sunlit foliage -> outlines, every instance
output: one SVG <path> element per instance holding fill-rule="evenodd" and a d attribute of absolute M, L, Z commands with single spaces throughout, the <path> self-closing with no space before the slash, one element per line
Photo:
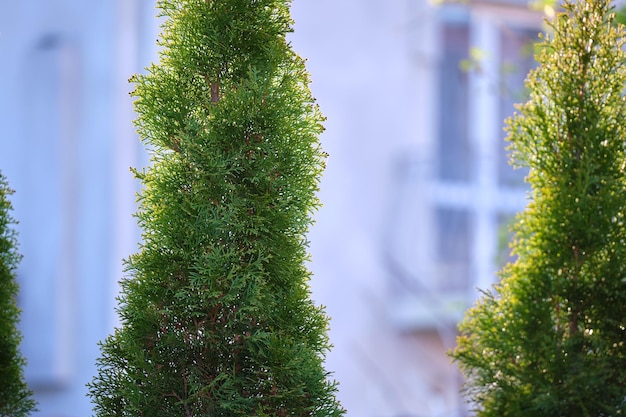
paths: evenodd
<path fill-rule="evenodd" d="M 518 113 L 507 122 L 513 164 L 530 167 L 528 181 L 532 188 L 526 210 L 520 214 L 514 227 L 515 237 L 512 248 L 517 260 L 501 272 L 502 279 L 493 292 L 486 292 L 469 312 L 460 327 L 461 333 L 453 356 L 467 376 L 467 394 L 479 416 L 587 417 L 618 416 L 626 412 L 626 173 L 626 111 L 623 93 L 626 82 L 623 26 L 615 22 L 610 3 L 605 1 L 567 2 L 552 24 L 553 30 L 537 48 L 538 68 L 530 73 L 527 83 L 531 93 L 530 100 L 518 107 Z"/>

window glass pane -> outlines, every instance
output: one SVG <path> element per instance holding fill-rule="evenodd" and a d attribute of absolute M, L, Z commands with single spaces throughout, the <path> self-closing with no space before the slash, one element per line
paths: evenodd
<path fill-rule="evenodd" d="M 465 290 L 469 288 L 470 280 L 470 249 L 471 235 L 470 214 L 468 210 L 460 209 L 438 208 L 436 212 L 437 238 L 437 249 L 436 253 L 437 259 L 437 274 L 435 286 L 440 290 L 453 291 Z"/>
<path fill-rule="evenodd" d="M 502 212 L 497 215 L 498 234 L 497 265 L 499 270 L 509 263 L 515 262 L 516 258 L 511 252 L 511 242 L 513 241 L 514 235 L 513 231 L 511 230 L 516 220 L 515 214 Z"/>
<path fill-rule="evenodd" d="M 471 162 L 471 152 L 468 134 L 468 75 L 467 71 L 462 70 L 460 65 L 463 60 L 467 59 L 469 50 L 469 32 L 467 23 L 456 22 L 452 23 L 445 23 L 443 27 L 443 54 L 440 65 L 439 106 L 439 136 L 437 152 L 438 174 L 439 179 L 444 180 L 462 182 L 468 182 L 472 171 Z"/>
<path fill-rule="evenodd" d="M 537 40 L 538 30 L 523 29 L 507 27 L 501 31 L 501 50 L 502 64 L 501 68 L 502 72 L 500 102 L 500 120 L 504 121 L 515 112 L 514 104 L 526 101 L 528 97 L 524 82 L 529 71 L 536 66 L 533 54 L 533 45 Z M 523 186 L 525 177 L 529 171 L 525 168 L 514 169 L 509 163 L 508 153 L 505 149 L 508 144 L 505 140 L 506 135 L 503 129 L 502 139 L 498 144 L 498 181 L 500 186 Z"/>

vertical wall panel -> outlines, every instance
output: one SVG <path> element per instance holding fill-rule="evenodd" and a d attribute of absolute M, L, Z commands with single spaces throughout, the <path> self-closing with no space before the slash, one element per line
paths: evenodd
<path fill-rule="evenodd" d="M 25 376 L 34 387 L 61 385 L 71 374 L 71 307 L 73 272 L 74 212 L 75 203 L 74 168 L 75 130 L 77 109 L 74 84 L 76 80 L 75 68 L 76 52 L 58 36 L 52 33 L 41 37 L 25 56 L 21 85 L 24 92 L 19 113 L 23 143 L 19 153 L 19 191 L 16 195 L 16 203 L 20 210 L 19 229 L 21 246 L 20 250 L 24 257 L 18 272 L 22 288 L 19 301 L 22 309 L 23 352 L 29 361 Z"/>

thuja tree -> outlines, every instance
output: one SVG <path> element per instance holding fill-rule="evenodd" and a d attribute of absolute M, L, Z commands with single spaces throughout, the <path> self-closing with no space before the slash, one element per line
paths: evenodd
<path fill-rule="evenodd" d="M 468 313 L 463 323 L 454 357 L 468 377 L 467 393 L 479 416 L 549 416 L 553 417 L 616 416 L 626 412 L 626 123 L 626 103 L 622 94 L 626 81 L 623 27 L 614 23 L 609 2 L 599 0 L 564 4 L 564 10 L 553 23 L 553 33 L 540 44 L 536 56 L 539 66 L 527 79 L 531 98 L 507 124 L 513 161 L 531 168 L 528 179 L 532 189 L 528 206 L 517 218 L 513 248 L 517 260 L 503 269 L 500 282 L 493 292 L 485 293 Z"/>
<path fill-rule="evenodd" d="M 310 300 L 306 234 L 318 202 L 315 196 L 326 156 L 318 144 L 323 120 L 310 93 L 303 60 L 294 53 L 286 39 L 292 23 L 289 14 L 290 0 L 161 0 L 158 5 L 165 20 L 160 40 L 160 64 L 150 66 L 146 75 L 134 76 L 138 132 L 152 152 L 151 167 L 136 174 L 142 183 L 138 221 L 144 233 L 140 251 L 129 258 L 119 300 L 120 327 L 102 343 L 97 375 L 89 387 L 98 416 L 340 416 L 344 412 L 335 397 L 336 385 L 322 365 L 329 346 L 326 314 Z"/>
<path fill-rule="evenodd" d="M 0 173 L 0 417 L 21 417 L 29 415 L 35 410 L 35 403 L 32 392 L 28 387 L 25 381 L 23 371 L 25 360 L 20 351 L 19 346 L 22 336 L 17 327 L 20 316 L 20 311 L 17 306 L 18 285 L 16 279 L 16 269 L 21 257 L 18 253 L 17 248 L 16 231 L 12 228 L 15 222 L 9 213 L 12 209 L 9 197 L 12 192 L 8 185 L 6 178 Z"/>

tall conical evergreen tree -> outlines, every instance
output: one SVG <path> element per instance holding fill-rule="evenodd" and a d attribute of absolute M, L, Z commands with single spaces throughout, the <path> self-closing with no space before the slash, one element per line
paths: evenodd
<path fill-rule="evenodd" d="M 454 356 L 468 377 L 468 395 L 477 407 L 479 416 L 587 417 L 616 416 L 626 413 L 626 105 L 623 95 L 626 78 L 623 26 L 615 24 L 610 2 L 601 0 L 565 3 L 565 10 L 553 23 L 554 32 L 539 45 L 537 56 L 539 66 L 529 77 L 530 101 L 518 107 L 519 113 L 509 120 L 508 129 L 513 159 L 518 163 L 530 167 L 529 182 L 532 188 L 529 205 L 516 222 L 513 249 L 518 258 L 501 272 L 502 280 L 494 293 L 486 293 L 469 312 L 461 326 L 461 334 Z"/>
<path fill-rule="evenodd" d="M 306 234 L 318 202 L 315 196 L 326 156 L 318 142 L 323 120 L 310 93 L 304 62 L 292 50 L 285 37 L 292 27 L 289 12 L 290 0 L 162 0 L 157 4 L 166 20 L 162 27 L 160 64 L 149 67 L 147 75 L 134 76 L 138 132 L 152 153 L 151 167 L 136 174 L 143 184 L 137 218 L 143 232 L 143 246 L 127 262 L 128 277 L 122 280 L 119 310 L 122 325 L 103 342 L 98 374 L 89 388 L 97 416 L 204 416 L 219 417 L 242 416 L 340 416 L 344 412 L 335 397 L 336 385 L 322 365 L 329 346 L 326 314 L 310 300 Z"/>
<path fill-rule="evenodd" d="M 14 192 L 9 187 L 6 179 L 0 172 L 0 417 L 21 417 L 29 415 L 34 411 L 36 406 L 32 391 L 28 388 L 24 378 L 23 369 L 25 365 L 25 358 L 20 354 L 19 345 L 22 337 L 17 327 L 19 321 L 20 311 L 17 306 L 18 287 L 15 272 L 21 257 L 18 253 L 16 234 L 12 226 L 15 222 L 10 213 L 12 207 L 8 196 Z"/>

